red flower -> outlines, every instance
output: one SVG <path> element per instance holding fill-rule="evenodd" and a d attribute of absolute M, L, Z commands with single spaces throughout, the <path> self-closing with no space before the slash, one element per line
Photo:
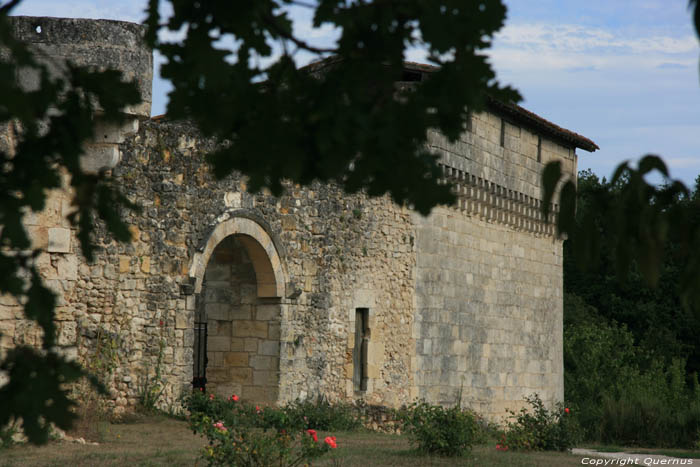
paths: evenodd
<path fill-rule="evenodd" d="M 318 439 L 316 431 L 312 429 L 306 429 L 307 433 L 312 436 L 313 440 L 316 442 L 318 442 Z"/>
<path fill-rule="evenodd" d="M 565 413 L 568 413 L 566 414 L 570 413 L 570 409 L 568 407 L 564 409 Z"/>
<path fill-rule="evenodd" d="M 230 398 L 231 401 L 237 402 L 239 399 L 239 397 L 237 395 L 233 394 Z"/>
<path fill-rule="evenodd" d="M 214 400 L 215 399 L 215 395 L 212 393 L 210 393 L 209 398 L 210 400 Z"/>
<path fill-rule="evenodd" d="M 336 437 L 329 437 L 331 436 L 324 438 L 324 442 L 330 446 L 332 448 L 337 448 Z"/>
<path fill-rule="evenodd" d="M 255 410 L 256 408 L 256 413 L 260 414 L 262 411 L 260 407 L 256 405 Z"/>
<path fill-rule="evenodd" d="M 506 451 L 508 450 L 508 446 L 507 445 L 497 444 L 496 447 L 497 450 L 500 451 Z"/>
<path fill-rule="evenodd" d="M 164 326 L 164 321 L 162 320 L 160 320 L 159 324 L 161 327 Z"/>
<path fill-rule="evenodd" d="M 227 432 L 227 428 L 224 425 L 222 421 L 218 421 L 218 422 L 213 424 L 214 427 L 219 430 L 223 432 Z"/>

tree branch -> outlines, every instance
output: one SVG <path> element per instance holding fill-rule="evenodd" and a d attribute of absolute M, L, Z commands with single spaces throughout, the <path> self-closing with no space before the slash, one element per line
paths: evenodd
<path fill-rule="evenodd" d="M 13 8 L 19 4 L 21 0 L 11 0 L 9 3 L 1 7 L 0 8 L 0 14 L 6 14 Z"/>
<path fill-rule="evenodd" d="M 292 42 L 298 47 L 317 54 L 332 53 L 337 53 L 337 48 L 321 48 L 313 46 L 289 33 L 282 28 L 275 22 L 274 18 L 268 15 L 264 15 L 264 20 L 279 36 Z"/>
<path fill-rule="evenodd" d="M 293 5 L 299 6 L 311 9 L 315 9 L 319 6 L 311 3 L 306 2 L 297 0 L 291 0 L 287 2 Z"/>

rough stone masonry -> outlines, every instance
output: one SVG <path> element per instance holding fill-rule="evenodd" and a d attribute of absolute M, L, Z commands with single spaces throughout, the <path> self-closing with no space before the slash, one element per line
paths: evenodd
<path fill-rule="evenodd" d="M 37 262 L 44 278 L 58 296 L 58 342 L 63 353 L 85 362 L 107 347 L 114 368 L 107 376 L 113 410 L 121 411 L 135 404 L 144 385 L 160 370 L 165 388 L 160 404 L 171 405 L 195 382 L 224 397 L 234 393 L 253 403 L 275 404 L 322 395 L 332 400 L 359 400 L 393 407 L 420 398 L 448 406 L 458 402 L 494 419 L 522 405 L 524 397 L 537 392 L 547 404 L 563 398 L 562 323 L 562 242 L 540 216 L 540 172 L 546 162 L 557 158 L 571 177 L 576 177 L 576 148 L 596 150 L 594 142 L 555 125 L 522 108 L 492 101 L 487 112 L 473 115 L 465 133 L 454 144 L 438 133 L 429 134 L 429 146 L 439 155 L 445 178 L 457 183 L 458 205 L 436 208 L 425 218 L 387 199 L 345 194 L 334 185 L 288 186 L 282 197 L 247 192 L 245 178 L 238 174 L 216 182 L 203 157 L 216 143 L 203 138 L 187 123 L 150 118 L 151 54 L 141 44 L 142 27 L 118 21 L 15 17 L 15 34 L 52 59 L 120 69 L 139 84 L 144 104 L 126 111 L 128 124 L 111 128 L 97 120 L 97 140 L 87 146 L 82 166 L 87 170 L 109 169 L 130 199 L 143 207 L 141 213 L 125 213 L 134 238 L 130 244 L 116 244 L 98 226 L 96 261 L 88 264 L 80 254 L 75 230 L 65 218 L 71 209 L 68 190 L 51 192 L 45 211 L 24 216 L 35 246 L 44 250 Z M 0 352 L 21 343 L 38 344 L 39 332 L 12 297 L 0 296 Z M 432 72 L 429 66 L 406 63 L 410 76 L 421 77 Z M 0 147 L 12 150 L 12 129 L 2 129 Z"/>

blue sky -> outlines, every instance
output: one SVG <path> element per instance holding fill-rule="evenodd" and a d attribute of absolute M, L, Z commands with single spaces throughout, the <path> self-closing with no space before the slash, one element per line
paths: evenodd
<path fill-rule="evenodd" d="M 505 28 L 499 33 L 489 54 L 500 80 L 519 88 L 524 98 L 522 105 L 543 117 L 594 140 L 602 148 L 594 153 L 579 150 L 579 168 L 591 168 L 599 175 L 609 177 L 616 165 L 624 159 L 636 160 L 646 153 L 660 154 L 669 165 L 672 176 L 690 184 L 700 172 L 700 81 L 698 71 L 700 44 L 692 27 L 686 0 L 504 0 L 509 10 Z M 139 22 L 144 19 L 145 0 L 24 0 L 14 14 L 49 16 L 103 18 Z M 331 42 L 337 33 L 329 28 L 312 29 L 307 11 L 300 9 L 294 11 L 296 33 L 320 45 Z M 169 85 L 157 78 L 154 83 L 153 114 L 164 113 Z M 424 55 L 419 49 L 408 54 L 410 59 L 421 61 Z M 310 60 L 309 56 L 299 55 L 301 63 Z"/>

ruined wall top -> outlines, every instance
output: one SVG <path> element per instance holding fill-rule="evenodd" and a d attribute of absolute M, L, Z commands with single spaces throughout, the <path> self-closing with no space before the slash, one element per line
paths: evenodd
<path fill-rule="evenodd" d="M 141 103 L 127 109 L 126 113 L 141 117 L 150 117 L 153 67 L 152 54 L 143 41 L 145 27 L 138 24 L 120 21 L 105 20 L 17 16 L 10 18 L 15 38 L 32 45 L 35 54 L 53 70 L 59 67 L 62 60 L 68 60 L 76 65 L 94 67 L 101 70 L 114 69 L 122 72 L 125 80 L 130 81 L 135 80 L 142 99 Z"/>

